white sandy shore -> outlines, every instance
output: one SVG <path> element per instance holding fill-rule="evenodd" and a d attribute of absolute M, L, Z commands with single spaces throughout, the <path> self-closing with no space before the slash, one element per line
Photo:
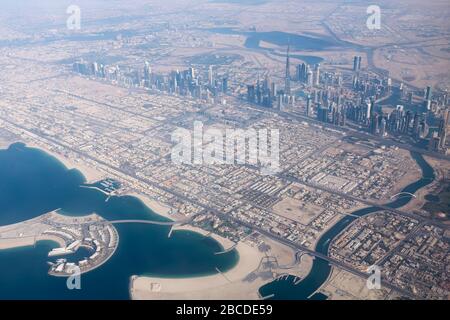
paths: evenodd
<path fill-rule="evenodd" d="M 258 288 L 263 284 L 262 280 L 244 281 L 245 277 L 253 271 L 257 270 L 264 255 L 255 247 L 241 241 L 236 247 L 239 254 L 239 260 L 236 266 L 229 271 L 208 276 L 185 278 L 136 277 L 132 277 L 130 291 L 132 299 L 142 300 L 143 299 L 189 299 L 193 300 L 204 299 L 259 299 Z"/>
<path fill-rule="evenodd" d="M 208 232 L 198 227 L 186 224 L 184 225 L 179 225 L 175 226 L 172 228 L 173 232 L 180 231 L 189 231 L 198 233 L 210 237 L 219 243 L 225 251 L 230 249 L 237 244 L 234 243 L 234 242 L 226 238 L 214 233 Z"/>
<path fill-rule="evenodd" d="M 21 238 L 17 238 L 1 239 L 0 237 L 0 250 L 15 248 L 19 247 L 32 246 L 36 243 L 36 238 L 34 237 L 23 237 Z"/>
<path fill-rule="evenodd" d="M 171 208 L 168 206 L 160 202 L 145 195 L 136 192 L 132 192 L 127 194 L 128 195 L 132 196 L 139 199 L 140 200 L 149 208 L 155 213 L 159 215 L 167 218 L 173 221 L 176 221 L 181 220 L 182 217 L 178 215 L 172 214 L 171 213 Z"/>
<path fill-rule="evenodd" d="M 52 241 L 58 244 L 59 247 L 66 247 L 65 241 L 61 238 L 55 236 L 49 235 L 42 235 L 40 236 L 30 236 L 4 239 L 0 238 L 0 250 L 16 248 L 18 247 L 33 246 L 38 242 L 47 240 L 48 241 Z"/>

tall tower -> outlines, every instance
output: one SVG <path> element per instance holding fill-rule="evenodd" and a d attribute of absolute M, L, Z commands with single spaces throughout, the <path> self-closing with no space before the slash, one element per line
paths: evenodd
<path fill-rule="evenodd" d="M 212 87 L 214 86 L 214 80 L 213 69 L 212 65 L 210 65 L 208 71 L 208 78 L 209 86 Z"/>
<path fill-rule="evenodd" d="M 445 110 L 442 117 L 441 121 L 440 121 L 438 133 L 441 140 L 440 141 L 440 148 L 442 149 L 446 149 L 447 127 L 450 116 L 450 112 L 449 110 Z"/>
<path fill-rule="evenodd" d="M 314 84 L 315 86 L 319 86 L 320 82 L 320 64 L 316 64 L 315 69 Z"/>
<path fill-rule="evenodd" d="M 312 113 L 311 106 L 312 108 L 311 104 L 312 100 L 311 95 L 308 94 L 307 99 L 306 108 L 306 112 L 305 112 L 307 117 L 311 116 Z"/>
<path fill-rule="evenodd" d="M 356 72 L 358 71 L 358 56 L 354 56 L 353 63 L 353 71 Z"/>
<path fill-rule="evenodd" d="M 425 100 L 431 100 L 432 95 L 431 86 L 427 86 L 425 96 Z"/>
<path fill-rule="evenodd" d="M 288 44 L 287 52 L 286 57 L 286 63 L 285 82 L 285 92 L 287 95 L 291 95 L 290 76 L 290 44 Z"/>

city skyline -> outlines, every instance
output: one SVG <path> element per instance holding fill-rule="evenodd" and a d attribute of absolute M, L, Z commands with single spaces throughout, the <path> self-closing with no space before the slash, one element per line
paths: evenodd
<path fill-rule="evenodd" d="M 0 207 L 0 261 L 6 273 L 27 274 L 37 290 L 27 289 L 24 284 L 0 273 L 0 299 L 263 300 L 449 300 L 449 250 L 450 127 L 448 4 L 442 1 L 405 5 L 405 1 L 381 1 L 374 7 L 366 1 L 219 1 L 199 0 L 108 2 L 100 0 L 75 3 L 51 1 L 32 5 L 25 1 L 0 4 L 0 143 Z M 26 18 L 17 17 L 19 7 Z"/>

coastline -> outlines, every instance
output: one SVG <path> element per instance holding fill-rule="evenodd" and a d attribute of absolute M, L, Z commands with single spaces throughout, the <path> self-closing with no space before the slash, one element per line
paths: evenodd
<path fill-rule="evenodd" d="M 237 265 L 230 270 L 223 273 L 219 272 L 213 275 L 205 276 L 182 278 L 171 278 L 140 276 L 131 276 L 130 295 L 133 300 L 165 300 L 188 299 L 192 300 L 211 299 L 222 299 L 226 300 L 237 299 L 248 299 L 255 300 L 260 298 L 258 292 L 259 287 L 266 282 L 261 279 L 246 280 L 245 278 L 251 273 L 259 268 L 261 261 L 265 255 L 256 248 L 246 242 L 239 242 L 235 248 L 240 256 Z"/>
<path fill-rule="evenodd" d="M 23 143 L 27 147 L 33 149 L 37 149 L 44 152 L 52 157 L 56 159 L 61 163 L 69 170 L 76 170 L 80 172 L 84 177 L 87 183 L 101 180 L 105 178 L 106 174 L 99 171 L 98 168 L 94 168 L 81 162 L 81 160 L 77 160 L 71 159 L 64 155 L 55 151 L 49 147 L 45 144 L 39 144 L 33 141 L 23 139 L 21 140 L 8 141 L 0 138 L 0 150 L 5 150 L 9 148 L 12 144 L 19 143 Z"/>
<path fill-rule="evenodd" d="M 15 142 L 10 142 L 6 140 L 5 140 L 0 137 L 0 150 L 5 150 L 13 143 Z"/>
<path fill-rule="evenodd" d="M 47 146 L 38 144 L 34 142 L 28 142 L 24 142 L 27 147 L 41 150 L 42 151 L 55 158 L 65 166 L 69 170 L 76 170 L 80 172 L 84 177 L 87 183 L 98 181 L 104 179 L 106 175 L 105 173 L 101 173 L 97 168 L 93 168 L 83 163 L 79 159 L 79 161 L 69 158 L 53 150 Z"/>
<path fill-rule="evenodd" d="M 133 191 L 122 195 L 126 196 L 130 196 L 134 197 L 138 199 L 156 214 L 163 217 L 175 222 L 180 220 L 183 218 L 179 215 L 173 214 L 171 214 L 172 209 L 168 206 L 148 196 L 141 193 L 135 192 L 137 191 Z"/>
<path fill-rule="evenodd" d="M 63 239 L 54 236 L 48 235 L 41 235 L 37 236 L 29 236 L 14 238 L 0 238 L 0 250 L 4 250 L 17 248 L 21 247 L 34 246 L 40 241 L 51 241 L 57 244 L 59 248 L 65 247 L 65 243 Z"/>
<path fill-rule="evenodd" d="M 256 241 L 244 240 L 232 247 L 239 253 L 238 264 L 228 271 L 223 273 L 219 271 L 212 275 L 180 278 L 141 276 L 132 276 L 130 280 L 129 296 L 134 300 L 215 300 L 255 300 L 266 299 L 260 293 L 260 288 L 271 282 L 284 277 L 289 274 L 296 278 L 301 279 L 307 276 L 313 266 L 313 257 L 304 253 L 300 258 L 296 258 L 296 250 L 289 246 L 284 245 L 264 236 L 260 235 Z M 211 236 L 210 232 L 188 225 L 175 228 L 183 230 L 198 231 L 207 236 Z M 262 252 L 259 248 L 260 243 L 265 244 L 269 251 Z M 232 242 L 226 238 L 226 243 L 221 243 L 224 248 Z M 215 240 L 220 241 L 220 235 Z"/>
<path fill-rule="evenodd" d="M 86 236 L 81 231 L 84 225 L 86 231 L 94 222 L 105 222 L 106 220 L 94 213 L 80 218 L 62 215 L 53 210 L 32 219 L 0 227 L 0 250 L 31 246 L 35 246 L 37 242 L 45 240 L 54 242 L 60 248 L 66 248 L 72 244 L 78 242 L 77 247 L 72 251 L 66 251 L 61 254 L 48 255 L 49 259 L 55 256 L 64 256 L 76 252 L 80 246 L 92 248 L 94 262 L 82 265 L 80 263 L 81 272 L 85 273 L 98 268 L 109 260 L 114 254 L 119 244 L 119 236 L 112 224 L 107 223 L 103 224 L 102 233 L 108 232 L 114 236 L 105 241 L 100 234 L 91 233 Z M 50 275 L 60 277 L 66 277 L 69 273 L 61 271 L 54 272 L 52 268 L 49 272 Z M 110 228 L 107 232 L 104 228 Z M 52 248 L 49 253 L 56 249 Z M 95 247 L 91 246 L 95 243 Z"/>
<path fill-rule="evenodd" d="M 225 273 L 218 272 L 214 275 L 173 280 L 168 278 L 132 277 L 130 284 L 130 298 L 135 299 L 148 299 L 148 293 L 153 293 L 144 289 L 149 281 L 153 282 L 157 279 L 162 282 L 170 284 L 168 288 L 177 283 L 173 288 L 174 292 L 182 295 L 185 288 L 197 287 L 196 293 L 201 297 L 208 292 L 213 296 L 234 299 L 238 298 L 236 294 L 243 298 L 259 299 L 258 289 L 266 282 L 261 279 L 257 279 L 249 283 L 242 281 L 246 276 L 257 269 L 264 256 L 257 248 L 247 243 L 241 242 L 237 244 L 218 235 L 190 225 L 183 225 L 174 227 L 174 231 L 182 231 L 195 232 L 213 238 L 226 251 L 235 248 L 239 255 L 238 263 Z M 75 161 L 45 145 L 27 141 L 1 142 L 0 148 L 7 148 L 14 143 L 24 143 L 27 147 L 37 149 L 53 157 L 61 163 L 69 170 L 77 170 L 84 176 L 87 181 L 97 181 L 104 178 L 105 174 L 79 161 Z M 136 191 L 133 191 L 122 195 L 135 197 L 156 214 L 176 222 L 188 218 L 177 214 L 171 214 L 172 209 L 166 205 L 158 201 Z M 24 246 L 34 246 L 38 240 L 54 240 L 61 248 L 66 245 L 62 239 L 45 235 L 17 237 L 10 240 L 3 238 L 3 243 L 0 249 L 14 248 Z M 188 291 L 188 297 L 196 298 Z"/>
<path fill-rule="evenodd" d="M 198 227 L 187 224 L 183 224 L 185 225 L 177 225 L 173 226 L 172 231 L 184 231 L 195 232 L 200 234 L 206 237 L 209 237 L 213 239 L 220 244 L 223 250 L 223 251 L 227 251 L 233 249 L 231 248 L 236 247 L 239 245 L 232 241 L 215 233 L 211 232 L 208 232 Z"/>

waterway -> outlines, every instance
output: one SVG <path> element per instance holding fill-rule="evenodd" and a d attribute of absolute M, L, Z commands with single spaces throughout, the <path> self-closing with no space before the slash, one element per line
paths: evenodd
<path fill-rule="evenodd" d="M 66 278 L 55 277 L 48 275 L 48 252 L 58 244 L 50 241 L 40 241 L 36 245 L 5 250 L 0 250 L 0 299 L 129 299 L 130 275 L 146 275 L 162 277 L 177 277 L 196 276 L 216 273 L 216 267 L 223 271 L 227 271 L 237 263 L 239 256 L 235 250 L 221 255 L 213 254 L 222 250 L 221 245 L 212 239 L 190 231 L 176 231 L 168 238 L 169 226 L 142 224 L 121 224 L 116 226 L 120 237 L 119 246 L 113 256 L 99 268 L 81 275 L 81 290 L 67 290 Z M 143 219 L 164 221 L 164 218 L 155 214 L 138 199 L 130 196 L 113 197 L 105 203 L 106 196 L 100 191 L 79 187 L 85 183 L 85 177 L 78 170 L 69 170 L 57 160 L 40 150 L 26 147 L 23 143 L 12 144 L 8 149 L 0 150 L 0 225 L 6 225 L 27 220 L 59 208 L 67 215 L 80 216 L 96 212 L 107 220 L 126 219 Z M 87 253 L 79 252 L 82 256 Z"/>
<path fill-rule="evenodd" d="M 272 299 L 300 300 L 315 299 L 326 299 L 327 297 L 320 293 L 316 293 L 319 288 L 325 283 L 331 274 L 332 268 L 326 260 L 316 257 L 313 262 L 312 268 L 307 276 L 295 285 L 293 276 L 288 277 L 283 280 L 277 280 L 263 286 L 260 290 L 262 296 L 274 295 Z M 341 233 L 346 227 L 359 217 L 384 210 L 378 207 L 367 207 L 351 213 L 358 217 L 349 216 L 344 217 L 321 236 L 317 243 L 315 250 L 322 254 L 328 255 L 329 247 L 335 237 Z M 435 178 L 435 174 L 433 169 L 426 161 L 421 154 L 415 153 L 410 153 L 422 171 L 422 178 L 407 186 L 401 191 L 414 194 L 416 191 L 433 182 Z M 412 196 L 403 196 L 385 205 L 391 208 L 399 208 L 407 204 L 412 198 Z"/>
<path fill-rule="evenodd" d="M 237 262 L 239 257 L 235 250 L 222 255 L 213 255 L 222 249 L 216 241 L 192 232 L 184 231 L 174 232 L 171 238 L 167 237 L 170 227 L 166 226 L 142 224 L 116 224 L 120 239 L 119 246 L 114 256 L 99 268 L 82 275 L 81 290 L 68 290 L 64 278 L 48 276 L 47 253 L 58 245 L 50 241 L 40 241 L 34 246 L 0 250 L 0 299 L 129 299 L 130 275 L 143 275 L 176 277 L 195 276 L 215 273 L 216 266 L 223 271 L 230 270 Z M 19 142 L 0 152 L 0 225 L 5 225 L 26 220 L 59 208 L 66 214 L 79 216 L 96 212 L 108 220 L 125 219 L 145 219 L 162 221 L 166 219 L 155 214 L 138 199 L 130 196 L 112 197 L 107 203 L 105 194 L 93 189 L 81 188 L 85 181 L 84 176 L 78 170 L 69 170 L 56 159 L 37 149 L 29 148 Z M 315 258 L 311 271 L 298 285 L 293 285 L 294 276 L 267 284 L 260 289 L 261 296 L 274 295 L 273 299 L 326 299 L 326 295 L 314 293 L 327 281 L 332 269 L 328 262 L 319 258 Z M 433 169 L 420 154 L 411 153 L 422 171 L 422 178 L 404 188 L 403 191 L 413 193 L 432 182 L 435 178 Z M 326 232 L 318 241 L 316 251 L 326 255 L 331 242 L 337 235 L 357 218 L 346 216 Z M 412 199 L 404 196 L 386 205 L 392 208 L 402 207 Z M 382 210 L 378 207 L 367 207 L 352 213 L 359 217 Z"/>
<path fill-rule="evenodd" d="M 283 47 L 287 47 L 289 45 L 295 50 L 319 52 L 332 48 L 342 47 L 344 44 L 335 42 L 333 38 L 321 35 L 313 35 L 315 36 L 293 34 L 279 31 L 262 32 L 252 31 L 241 31 L 230 28 L 211 28 L 207 31 L 214 33 L 222 34 L 239 35 L 245 36 L 245 41 L 244 46 L 249 49 L 258 50 L 262 50 L 272 54 L 285 57 L 285 53 L 279 53 L 276 49 L 261 47 L 260 45 L 261 41 Z M 290 54 L 292 58 L 300 59 L 308 64 L 312 65 L 320 63 L 324 60 L 322 57 L 311 55 Z"/>

